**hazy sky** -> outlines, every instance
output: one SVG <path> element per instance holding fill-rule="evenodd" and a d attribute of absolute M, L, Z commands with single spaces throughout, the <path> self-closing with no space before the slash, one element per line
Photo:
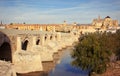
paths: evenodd
<path fill-rule="evenodd" d="M 66 19 L 67 23 L 71 23 L 76 22 L 81 24 L 82 23 L 91 23 L 92 21 L 92 19 L 97 18 L 99 14 L 103 19 L 106 16 L 110 16 L 111 18 L 119 20 L 120 23 L 120 0 L 0 0 L 0 20 L 4 22 L 2 23 L 9 23 L 13 22 L 18 23 L 24 23 L 22 22 L 29 23 L 39 23 L 37 24 L 44 23 L 63 23 L 64 19 L 65 21 Z"/>

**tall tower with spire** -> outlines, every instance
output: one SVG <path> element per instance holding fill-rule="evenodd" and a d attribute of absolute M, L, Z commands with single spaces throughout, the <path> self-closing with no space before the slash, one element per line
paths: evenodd
<path fill-rule="evenodd" d="M 4 25 L 2 23 L 2 20 L 0 25 Z"/>
<path fill-rule="evenodd" d="M 64 23 L 63 26 L 66 26 L 66 21 L 64 19 Z"/>

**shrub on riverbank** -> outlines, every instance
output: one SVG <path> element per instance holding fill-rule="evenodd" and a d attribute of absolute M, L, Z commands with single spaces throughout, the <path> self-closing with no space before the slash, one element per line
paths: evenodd
<path fill-rule="evenodd" d="M 117 32 L 113 34 L 111 33 L 94 33 L 82 36 L 79 40 L 79 42 L 75 47 L 74 51 L 72 53 L 72 57 L 74 58 L 74 62 L 73 60 L 72 65 L 82 68 L 84 70 L 90 70 L 90 73 L 94 73 L 92 72 L 99 74 L 104 73 L 106 71 L 108 63 L 112 62 L 110 61 L 115 61 L 120 58 L 120 30 L 117 31 Z"/>

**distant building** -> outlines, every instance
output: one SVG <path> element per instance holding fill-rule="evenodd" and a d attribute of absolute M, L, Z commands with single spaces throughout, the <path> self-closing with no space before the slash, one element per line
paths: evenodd
<path fill-rule="evenodd" d="M 103 19 L 99 18 L 101 17 L 99 15 L 98 19 L 93 19 L 92 25 L 96 28 L 105 28 L 114 27 L 118 27 L 118 20 L 112 20 L 111 17 L 108 16 Z"/>
<path fill-rule="evenodd" d="M 14 24 L 10 24 L 6 26 L 6 29 L 12 29 L 25 30 L 34 30 L 47 31 L 55 31 L 55 29 L 59 29 L 60 25 L 58 24 L 20 24 L 12 23 Z"/>
<path fill-rule="evenodd" d="M 4 26 L 1 20 L 0 29 L 5 29 L 5 24 Z"/>
<path fill-rule="evenodd" d="M 97 19 L 93 19 L 92 24 L 78 24 L 75 22 L 71 24 L 68 24 L 65 20 L 63 23 L 59 24 L 28 24 L 22 23 L 24 24 L 19 24 L 13 23 L 5 26 L 7 30 L 8 29 L 12 29 L 25 30 L 37 30 L 42 31 L 57 32 L 71 32 L 69 33 L 73 32 L 76 33 L 74 32 L 79 32 L 80 34 L 91 33 L 97 31 L 103 32 L 107 30 L 108 32 L 111 31 L 116 32 L 113 30 L 120 29 L 120 26 L 118 29 L 118 20 L 113 20 L 108 16 L 103 19 L 100 18 L 100 15 Z"/>

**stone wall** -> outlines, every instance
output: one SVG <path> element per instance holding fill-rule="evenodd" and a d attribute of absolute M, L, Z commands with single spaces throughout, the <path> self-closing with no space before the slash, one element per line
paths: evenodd
<path fill-rule="evenodd" d="M 42 67 L 41 58 L 39 53 L 38 52 L 34 53 L 36 52 L 28 52 L 22 51 L 20 52 L 21 51 L 17 52 L 13 55 L 13 58 L 14 62 L 13 60 L 14 67 L 16 71 L 16 72 L 21 73 L 25 73 L 35 71 L 42 71 L 43 70 Z"/>
<path fill-rule="evenodd" d="M 72 46 L 73 43 L 77 41 L 78 41 L 79 33 L 78 35 L 73 33 L 63 33 L 47 32 L 42 32 L 42 33 L 39 31 L 27 31 L 27 30 L 25 31 L 21 30 L 23 31 L 17 30 L 9 30 L 5 29 L 7 30 L 2 30 L 2 32 L 4 32 L 9 36 L 11 48 L 12 50 L 12 62 L 15 69 L 17 73 L 24 73 L 36 71 L 43 71 L 43 66 L 42 62 L 46 62 L 46 61 L 50 62 L 54 60 L 54 54 L 60 52 L 57 50 L 63 49 L 61 48 L 66 48 L 68 46 Z M 27 49 L 22 49 L 22 45 L 27 39 L 28 43 L 26 46 Z M 36 42 L 39 38 L 40 39 L 40 43 L 38 44 L 36 44 Z M 46 40 L 45 41 L 46 34 L 47 36 Z M 2 37 L 1 41 L 3 39 Z"/>
<path fill-rule="evenodd" d="M 16 73 L 11 63 L 3 61 L 0 60 L 0 76 L 16 76 Z"/>

